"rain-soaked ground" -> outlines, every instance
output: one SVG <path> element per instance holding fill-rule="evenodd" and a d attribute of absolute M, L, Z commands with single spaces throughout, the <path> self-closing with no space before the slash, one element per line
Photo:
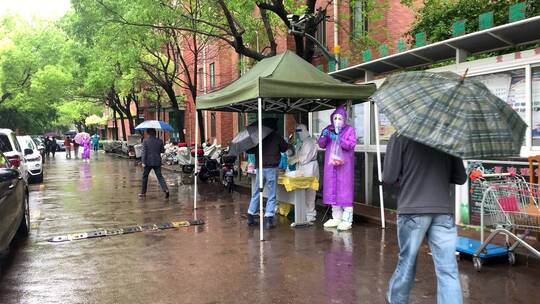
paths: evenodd
<path fill-rule="evenodd" d="M 101 153 L 93 156 L 89 165 L 77 160 L 65 160 L 63 153 L 47 164 L 44 184 L 31 186 L 31 206 L 32 230 L 30 239 L 14 248 L 3 263 L 3 272 L 0 278 L 0 303 L 292 303 L 383 303 L 388 280 L 394 269 L 397 257 L 397 246 L 394 229 L 381 230 L 376 225 L 357 223 L 352 231 L 339 233 L 323 230 L 320 224 L 314 227 L 292 230 L 285 218 L 280 218 L 278 228 L 266 233 L 267 242 L 259 243 L 259 229 L 246 227 L 243 216 L 248 198 L 238 194 L 229 195 L 217 185 L 200 187 L 200 208 L 195 215 L 192 209 L 192 185 L 179 185 L 178 178 L 165 172 L 171 191 L 171 198 L 165 201 L 152 176 L 147 199 L 141 201 L 137 196 L 141 177 L 141 167 L 135 167 L 134 162 Z M 537 263 L 519 264 L 513 268 L 504 263 L 487 264 L 481 273 L 475 272 L 470 259 L 461 259 L 460 266 L 465 303 L 540 303 L 540 268 Z M 46 242 L 49 237 L 99 229 L 195 218 L 205 219 L 206 225 L 57 243 Z M 419 256 L 417 277 L 410 303 L 435 303 L 436 288 L 431 257 L 425 248 Z"/>

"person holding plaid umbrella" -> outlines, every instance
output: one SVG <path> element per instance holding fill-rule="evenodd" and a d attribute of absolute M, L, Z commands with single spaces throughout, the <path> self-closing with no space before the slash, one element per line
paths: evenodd
<path fill-rule="evenodd" d="M 397 184 L 400 189 L 398 200 L 397 233 L 400 250 L 398 264 L 389 284 L 386 300 L 392 304 L 408 303 L 409 295 L 414 283 L 418 250 L 425 236 L 431 249 L 437 277 L 437 304 L 462 304 L 462 297 L 457 262 L 455 256 L 457 233 L 454 216 L 455 208 L 450 191 L 452 184 L 462 184 L 467 180 L 462 159 L 481 159 L 519 155 L 527 125 L 510 106 L 490 92 L 482 83 L 468 79 L 453 73 L 435 73 L 420 71 L 396 74 L 389 77 L 371 98 L 396 129 L 387 146 L 382 179 L 385 184 Z"/>

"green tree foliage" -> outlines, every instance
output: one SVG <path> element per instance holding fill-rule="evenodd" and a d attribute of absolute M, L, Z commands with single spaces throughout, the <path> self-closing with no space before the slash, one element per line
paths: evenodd
<path fill-rule="evenodd" d="M 422 7 L 418 11 L 416 19 L 408 34 L 413 38 L 415 33 L 425 32 L 429 41 L 432 42 L 441 41 L 452 37 L 452 24 L 457 21 L 462 20 L 466 20 L 466 33 L 478 31 L 478 18 L 481 14 L 489 11 L 493 12 L 494 25 L 499 25 L 508 23 L 509 17 L 509 7 L 514 4 L 525 1 L 526 0 L 425 0 Z M 526 6 L 526 14 L 528 17 L 540 15 L 540 1 L 528 0 Z M 413 0 L 402 0 L 403 3 L 415 8 Z"/>
<path fill-rule="evenodd" d="M 53 126 L 56 119 L 56 105 L 72 98 L 72 91 L 70 86 L 73 82 L 72 68 L 75 66 L 69 54 L 69 49 L 73 46 L 66 41 L 65 34 L 53 25 L 45 22 L 37 22 L 31 25 L 26 23 L 14 16 L 7 16 L 0 23 L 0 110 L 3 126 L 24 131 L 30 133 L 40 132 Z"/>

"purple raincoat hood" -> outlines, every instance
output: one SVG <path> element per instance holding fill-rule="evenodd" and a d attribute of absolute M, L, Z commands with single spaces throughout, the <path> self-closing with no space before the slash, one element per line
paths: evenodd
<path fill-rule="evenodd" d="M 342 105 L 341 105 L 337 107 L 335 111 L 331 114 L 330 119 L 331 120 L 330 123 L 332 126 L 333 128 L 333 119 L 336 114 L 339 114 L 343 116 L 344 120 L 344 125 L 347 125 L 347 113 L 344 106 Z"/>

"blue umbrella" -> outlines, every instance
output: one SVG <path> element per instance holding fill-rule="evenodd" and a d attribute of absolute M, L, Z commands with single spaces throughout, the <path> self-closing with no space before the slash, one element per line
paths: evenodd
<path fill-rule="evenodd" d="M 143 122 L 135 127 L 136 130 L 140 130 L 153 129 L 165 131 L 173 131 L 173 128 L 167 123 L 163 121 L 155 120 L 148 120 Z"/>

